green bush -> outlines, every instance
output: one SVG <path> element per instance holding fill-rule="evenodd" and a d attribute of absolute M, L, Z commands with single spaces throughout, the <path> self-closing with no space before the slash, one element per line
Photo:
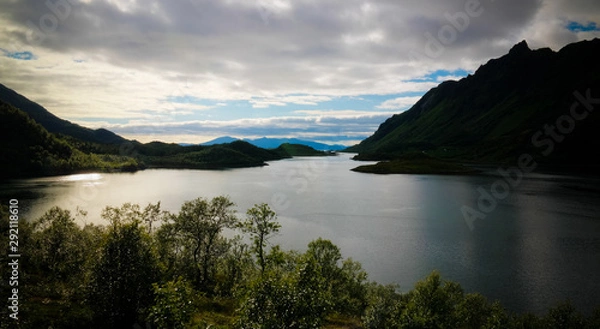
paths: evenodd
<path fill-rule="evenodd" d="M 195 294 L 191 285 L 180 277 L 175 281 L 170 281 L 163 284 L 153 283 L 153 287 L 155 298 L 155 302 L 149 311 L 148 321 L 159 328 L 183 329 L 191 319 L 194 311 L 193 298 Z"/>

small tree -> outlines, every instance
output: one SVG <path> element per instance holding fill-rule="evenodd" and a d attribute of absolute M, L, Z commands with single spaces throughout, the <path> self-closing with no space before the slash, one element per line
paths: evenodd
<path fill-rule="evenodd" d="M 435 271 L 424 280 L 417 283 L 412 291 L 407 294 L 407 301 L 402 310 L 399 327 L 404 328 L 454 328 L 459 321 L 456 312 L 457 307 L 464 297 L 462 289 L 457 283 L 449 281 L 443 281 L 439 273 Z"/>
<path fill-rule="evenodd" d="M 170 217 L 170 213 L 166 211 L 161 210 L 161 203 L 160 201 L 155 204 L 148 204 L 144 209 L 142 213 L 142 217 L 147 226 L 148 233 L 153 233 L 153 222 L 161 222 Z"/>
<path fill-rule="evenodd" d="M 157 281 L 159 273 L 155 255 L 151 247 L 152 242 L 150 237 L 142 226 L 142 222 L 137 216 L 139 207 L 126 205 L 121 208 L 108 208 L 103 212 L 103 216 L 115 216 L 106 218 L 110 220 L 112 224 L 107 233 L 105 242 L 101 250 L 99 259 L 93 270 L 89 292 L 89 305 L 94 311 L 98 327 L 118 328 L 131 328 L 148 309 L 152 302 L 152 284 Z"/>
<path fill-rule="evenodd" d="M 178 234 L 182 237 L 185 243 L 189 242 L 196 272 L 195 277 L 196 282 L 201 289 L 207 290 L 213 280 L 214 265 L 218 256 L 218 249 L 224 248 L 216 248 L 221 244 L 220 235 L 221 231 L 225 228 L 233 228 L 237 226 L 238 221 L 233 208 L 234 204 L 228 197 L 222 196 L 213 198 L 210 202 L 203 198 L 198 198 L 194 200 L 185 202 L 182 206 L 179 214 L 175 218 L 174 228 Z"/>
<path fill-rule="evenodd" d="M 583 317 L 572 305 L 570 301 L 562 303 L 555 307 L 549 309 L 547 314 L 544 319 L 546 328 L 555 329 L 567 329 L 584 328 L 584 321 Z"/>
<path fill-rule="evenodd" d="M 64 210 L 58 207 L 54 207 L 49 210 L 41 217 L 33 223 L 34 228 L 33 241 L 35 255 L 32 255 L 36 261 L 40 271 L 50 274 L 46 279 L 53 281 L 62 281 L 73 280 L 80 277 L 83 272 L 81 269 L 86 260 L 84 237 L 81 230 L 78 226 L 68 210 Z"/>
<path fill-rule="evenodd" d="M 269 237 L 278 232 L 281 226 L 277 221 L 276 214 L 267 204 L 263 203 L 247 210 L 247 220 L 240 225 L 243 231 L 250 234 L 253 241 L 253 245 L 252 250 L 257 256 L 261 272 L 262 276 L 265 271 L 266 265 L 264 248 L 266 247 Z"/>
<path fill-rule="evenodd" d="M 339 277 L 342 270 L 338 267 L 338 263 L 342 258 L 340 249 L 330 241 L 320 238 L 310 242 L 306 254 L 306 256 L 315 261 L 319 268 L 323 277 L 329 282 L 335 282 Z"/>
<path fill-rule="evenodd" d="M 149 321 L 160 328 L 185 328 L 187 323 L 191 320 L 194 307 L 192 301 L 194 293 L 190 284 L 186 282 L 181 277 L 174 281 L 170 281 L 165 284 L 161 285 L 155 283 L 153 286 L 155 297 L 155 304 L 150 308 L 149 317 Z"/>
<path fill-rule="evenodd" d="M 322 276 L 315 261 L 305 257 L 300 257 L 299 262 L 293 272 L 266 271 L 260 278 L 251 284 L 248 295 L 243 301 L 239 313 L 237 328 L 244 329 L 267 328 L 305 329 L 314 329 L 321 328 L 322 322 L 329 308 L 330 299 L 325 287 L 326 283 Z"/>
<path fill-rule="evenodd" d="M 241 291 L 248 283 L 255 274 L 255 269 L 253 259 L 248 249 L 248 245 L 242 242 L 241 236 L 236 236 L 227 242 L 228 249 L 225 255 L 219 260 L 217 272 L 217 283 L 215 290 L 220 296 L 233 296 L 236 291 Z"/>
<path fill-rule="evenodd" d="M 371 283 L 367 288 L 367 297 L 369 305 L 366 309 L 362 318 L 364 327 L 367 329 L 392 328 L 398 328 L 397 318 L 399 317 L 400 305 L 402 296 L 395 291 L 399 288 L 396 286 L 390 285 L 386 286 L 375 283 Z"/>

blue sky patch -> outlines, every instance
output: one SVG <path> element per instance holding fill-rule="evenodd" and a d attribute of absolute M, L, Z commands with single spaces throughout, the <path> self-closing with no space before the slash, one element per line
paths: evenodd
<path fill-rule="evenodd" d="M 571 31 L 576 32 L 600 31 L 600 27 L 598 27 L 596 22 L 589 22 L 586 24 L 584 24 L 577 22 L 572 21 L 567 24 L 566 28 Z"/>
<path fill-rule="evenodd" d="M 1 53 L 2 52 L 3 56 L 14 59 L 21 60 L 36 60 L 37 56 L 32 53 L 33 52 L 27 51 L 17 52 L 13 52 L 3 49 L 0 48 Z"/>
<path fill-rule="evenodd" d="M 439 82 L 444 82 L 439 79 L 445 80 L 443 78 L 448 76 L 457 77 L 465 77 L 472 72 L 467 71 L 463 69 L 456 70 L 438 70 L 416 79 L 411 80 L 409 81 L 418 82 L 430 81 Z"/>

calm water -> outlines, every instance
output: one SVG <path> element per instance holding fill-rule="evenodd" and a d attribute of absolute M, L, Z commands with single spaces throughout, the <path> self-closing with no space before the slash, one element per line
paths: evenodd
<path fill-rule="evenodd" d="M 357 163 L 350 161 L 348 155 L 324 158 L 301 158 L 272 162 L 268 167 L 219 171 L 174 170 L 148 170 L 136 173 L 77 175 L 15 181 L 1 188 L 2 197 L 18 197 L 29 218 L 36 218 L 55 204 L 75 211 L 77 206 L 89 212 L 86 221 L 100 223 L 99 214 L 106 205 L 118 206 L 125 202 L 144 204 L 160 201 L 164 209 L 176 212 L 183 201 L 228 194 L 236 204 L 241 217 L 255 203 L 268 202 L 277 212 L 283 229 L 273 241 L 288 249 L 303 250 L 311 240 L 321 237 L 331 240 L 340 247 L 344 255 L 362 263 L 372 279 L 381 283 L 396 283 L 405 291 L 436 268 L 444 278 L 460 282 L 467 292 L 480 292 L 490 299 L 498 299 L 510 310 L 540 312 L 559 301 L 570 299 L 578 308 L 587 312 L 600 303 L 600 179 L 530 174 L 489 214 L 471 229 L 460 210 L 465 205 L 477 209 L 478 187 L 488 188 L 499 178 L 492 176 L 467 176 L 403 175 L 379 176 L 349 172 Z"/>

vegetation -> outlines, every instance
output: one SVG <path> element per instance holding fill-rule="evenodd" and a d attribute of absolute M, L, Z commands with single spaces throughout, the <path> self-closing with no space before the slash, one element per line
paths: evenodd
<path fill-rule="evenodd" d="M 93 143 L 118 145 L 126 141 L 123 137 L 117 135 L 105 129 L 99 129 L 95 130 L 89 129 L 59 118 L 54 115 L 41 106 L 1 84 L 0 85 L 0 100 L 21 110 L 52 134 L 61 134 L 65 136 L 69 136 L 80 141 Z"/>
<path fill-rule="evenodd" d="M 283 143 L 273 151 L 285 157 L 302 156 L 323 156 L 335 154 L 336 153 L 315 150 L 315 149 L 309 146 L 298 144 Z"/>
<path fill-rule="evenodd" d="M 0 155 L 0 179 L 69 174 L 88 171 L 133 171 L 148 168 L 220 169 L 265 166 L 267 161 L 279 160 L 295 156 L 321 156 L 330 154 L 303 145 L 287 144 L 275 149 L 264 149 L 239 140 L 224 144 L 205 146 L 200 145 L 184 146 L 178 144 L 158 142 L 143 143 L 128 140 L 105 129 L 92 130 L 59 118 L 54 115 L 38 104 L 0 84 L 0 118 L 1 122 L 0 147 L 4 152 Z"/>
<path fill-rule="evenodd" d="M 506 55 L 482 65 L 474 74 L 457 81 L 447 81 L 430 90 L 411 108 L 386 120 L 373 135 L 347 151 L 359 153 L 358 160 L 393 160 L 408 153 L 423 151 L 437 158 L 463 162 L 515 164 L 522 153 L 531 154 L 540 165 L 567 167 L 592 170 L 600 147 L 596 132 L 600 124 L 600 117 L 593 110 L 600 93 L 600 62 L 596 59 L 600 49 L 600 39 L 570 44 L 556 53 L 549 49 L 530 50 L 525 42 L 518 44 Z M 554 137 L 550 137 L 545 125 L 552 126 L 556 131 Z M 374 168 L 378 171 L 387 171 L 386 166 L 402 166 L 394 163 Z M 538 131 L 536 142 L 531 141 Z M 580 97 L 575 96 L 574 92 L 579 92 Z M 573 104 L 577 104 L 574 113 Z"/>
<path fill-rule="evenodd" d="M 247 211 L 247 220 L 240 225 L 243 232 L 250 234 L 252 241 L 253 241 L 252 250 L 256 255 L 258 260 L 258 264 L 260 267 L 261 275 L 264 274 L 266 268 L 265 251 L 269 236 L 278 232 L 281 226 L 276 220 L 276 213 L 270 209 L 268 205 L 263 203 L 252 208 Z"/>
<path fill-rule="evenodd" d="M 132 204 L 105 208 L 101 215 L 108 225 L 76 224 L 87 213 L 80 211 L 76 214 L 56 207 L 34 221 L 19 220 L 20 263 L 20 306 L 18 323 L 9 318 L 7 307 L 0 310 L 0 328 L 344 328 L 581 328 L 600 328 L 600 310 L 587 317 L 580 314 L 568 303 L 557 305 L 542 316 L 527 314 L 519 315 L 508 312 L 497 302 L 491 302 L 479 294 L 465 294 L 458 283 L 446 281 L 435 271 L 407 293 L 399 293 L 396 286 L 384 286 L 367 280 L 367 275 L 358 262 L 342 258 L 339 248 L 328 240 L 318 239 L 310 242 L 305 252 L 289 251 L 268 244 L 269 237 L 279 229 L 275 214 L 267 204 L 256 205 L 247 211 L 245 220 L 238 218 L 230 199 L 221 195 L 211 200 L 200 198 L 185 202 L 177 214 L 161 210 L 160 203 L 143 206 Z M 8 209 L 4 205 L 0 210 L 0 244 L 8 246 Z M 222 233 L 225 228 L 250 235 L 246 237 L 227 238 Z M 7 279 L 0 282 L 0 295 L 7 296 L 10 290 Z M 0 253 L 0 262 L 8 265 L 7 253 Z M 4 264 L 3 273 L 8 274 L 9 268 Z"/>
<path fill-rule="evenodd" d="M 138 161 L 131 157 L 107 154 L 86 153 L 74 147 L 66 140 L 50 133 L 26 114 L 20 110 L 0 101 L 0 150 L 0 178 L 12 178 L 32 176 L 55 175 L 94 170 L 111 171 L 131 171 L 136 170 L 142 166 Z"/>
<path fill-rule="evenodd" d="M 445 174 L 445 175 L 478 173 L 478 171 L 455 162 L 434 158 L 424 154 L 414 153 L 400 156 L 396 159 L 389 161 L 385 161 L 379 162 L 373 165 L 365 165 L 354 168 L 352 171 L 365 173 L 384 174 Z"/>
<path fill-rule="evenodd" d="M 70 134 L 70 130 L 60 130 L 64 125 L 51 125 L 61 133 L 51 133 L 24 112 L 0 100 L 0 148 L 4 151 L 0 155 L 0 179 L 57 175 L 91 171 L 134 171 L 148 167 L 155 168 L 218 169 L 264 166 L 266 162 L 301 155 L 327 155 L 327 153 L 315 150 L 306 146 L 288 144 L 274 150 L 266 150 L 243 141 L 237 141 L 227 144 L 207 146 L 184 146 L 159 142 L 141 143 L 120 138 L 116 143 L 114 138 L 108 136 L 105 143 L 93 138 L 80 139 L 78 134 Z M 59 120 L 37 104 L 26 101 L 25 105 L 41 109 L 45 118 L 49 116 Z M 77 126 L 80 132 L 87 132 L 86 128 Z M 95 136 L 104 136 L 102 132 L 96 131 Z M 16 98 L 23 97 L 17 94 Z"/>

